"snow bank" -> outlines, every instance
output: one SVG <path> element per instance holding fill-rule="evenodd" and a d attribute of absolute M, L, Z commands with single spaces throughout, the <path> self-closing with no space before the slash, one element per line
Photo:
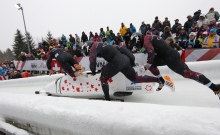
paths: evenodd
<path fill-rule="evenodd" d="M 127 135 L 158 134 L 156 135 L 165 134 L 174 134 L 183 135 L 190 134 L 217 135 L 220 131 L 219 124 L 220 126 L 220 114 L 220 109 L 216 108 L 188 107 L 168 106 L 149 104 L 135 103 L 109 102 L 80 99 L 76 99 L 60 97 L 52 97 L 28 95 L 0 93 L 0 115 L 5 118 L 9 118 L 22 121 L 33 124 L 37 126 L 43 126 L 47 127 L 51 130 L 57 130 L 69 133 L 69 134 L 98 135 Z"/>
<path fill-rule="evenodd" d="M 0 131 L 4 131 L 2 132 L 13 135 L 28 135 L 30 134 L 26 131 L 22 129 L 20 129 L 14 126 L 4 122 L 0 120 Z"/>

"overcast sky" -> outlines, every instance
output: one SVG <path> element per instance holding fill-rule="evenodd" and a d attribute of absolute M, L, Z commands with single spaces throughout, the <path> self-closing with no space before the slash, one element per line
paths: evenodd
<path fill-rule="evenodd" d="M 89 36 L 89 31 L 98 32 L 101 27 L 103 27 L 105 32 L 107 25 L 115 34 L 119 31 L 122 21 L 128 28 L 130 23 L 133 23 L 138 30 L 142 21 L 152 24 L 156 15 L 159 17 L 159 20 L 164 21 L 165 16 L 166 18 L 167 16 L 173 26 L 174 22 L 174 19 L 179 19 L 182 24 L 187 20 L 187 15 L 189 14 L 193 15 L 193 13 L 199 9 L 201 9 L 202 13 L 206 14 L 212 6 L 213 7 L 220 12 L 220 0 L 154 0 L 150 1 L 146 0 L 76 0 L 8 0 L 1 0 L 0 9 L 1 10 L 0 15 L 1 20 L 0 31 L 0 50 L 4 51 L 8 48 L 12 48 L 12 46 L 14 39 L 14 35 L 17 29 L 21 30 L 22 34 L 25 33 L 22 15 L 21 11 L 16 9 L 14 5 L 18 3 L 22 5 L 24 12 L 27 30 L 28 30 L 34 39 L 36 43 L 40 41 L 42 37 L 45 38 L 48 31 L 50 30 L 54 38 L 60 37 L 63 33 L 68 39 L 68 35 L 78 33 L 80 37 L 83 30 Z"/>

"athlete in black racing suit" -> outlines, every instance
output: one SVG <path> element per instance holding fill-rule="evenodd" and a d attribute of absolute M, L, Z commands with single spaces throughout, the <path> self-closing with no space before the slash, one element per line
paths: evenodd
<path fill-rule="evenodd" d="M 51 63 L 52 59 L 56 59 L 59 63 L 65 72 L 71 76 L 72 77 L 74 77 L 79 76 L 78 72 L 76 72 L 71 68 L 74 67 L 75 69 L 74 65 L 77 64 L 78 66 L 78 62 L 74 60 L 74 58 L 70 55 L 63 49 L 57 48 L 55 48 L 51 50 L 49 56 L 47 60 L 47 67 L 50 71 L 51 73 Z"/>
<path fill-rule="evenodd" d="M 98 42 L 94 42 L 90 50 L 89 61 L 90 59 L 90 71 L 91 69 L 93 75 L 97 74 L 96 73 L 96 61 L 97 55 L 104 58 L 108 63 L 108 64 L 103 67 L 101 71 L 101 74 L 100 79 L 103 91 L 105 96 L 105 100 L 109 100 L 110 102 L 109 90 L 108 79 L 114 76 L 118 73 L 120 72 L 124 74 L 129 80 L 136 83 L 147 82 L 158 82 L 158 79 L 155 77 L 148 76 L 146 75 L 142 76 L 138 76 L 132 66 L 134 63 L 131 65 L 132 58 L 130 61 L 129 57 L 133 57 L 135 56 L 126 56 L 126 52 L 123 54 L 114 47 L 112 45 L 108 45 L 107 43 Z"/>
<path fill-rule="evenodd" d="M 170 47 L 162 38 L 158 36 L 147 35 L 144 37 L 144 41 L 143 45 L 145 48 L 148 54 L 147 64 L 146 62 L 145 67 L 145 68 L 151 71 L 154 75 L 158 77 L 161 82 L 164 83 L 164 81 L 157 67 L 157 66 L 165 64 L 172 70 L 178 74 L 182 75 L 185 79 L 186 78 L 192 79 L 201 83 L 205 85 L 211 89 L 215 94 L 219 94 L 220 89 L 220 85 L 212 83 L 211 81 L 202 74 L 197 72 L 191 71 L 185 63 L 180 60 L 180 54 L 175 50 Z"/>

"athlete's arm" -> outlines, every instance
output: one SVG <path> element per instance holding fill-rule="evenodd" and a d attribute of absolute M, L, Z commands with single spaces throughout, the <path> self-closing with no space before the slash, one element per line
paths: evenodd
<path fill-rule="evenodd" d="M 145 64 L 149 67 L 152 65 L 155 55 L 154 47 L 153 46 L 151 42 L 151 41 L 153 37 L 151 36 L 145 36 L 144 39 L 144 46 L 146 50 L 146 51 L 148 54 L 148 58 L 146 63 L 148 64 Z"/>
<path fill-rule="evenodd" d="M 97 43 L 94 43 L 91 48 L 90 51 L 89 59 L 90 63 L 90 69 L 93 75 L 94 74 L 97 72 L 95 72 L 96 70 L 96 65 L 97 51 L 96 49 Z"/>
<path fill-rule="evenodd" d="M 47 67 L 50 71 L 51 67 L 51 63 L 52 59 L 51 54 L 50 52 L 48 55 L 47 64 L 46 62 L 47 65 Z"/>

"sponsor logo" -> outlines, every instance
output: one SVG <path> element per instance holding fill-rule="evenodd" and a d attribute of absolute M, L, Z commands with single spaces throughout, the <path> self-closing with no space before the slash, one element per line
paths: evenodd
<path fill-rule="evenodd" d="M 152 90 L 152 86 L 150 85 L 146 85 L 145 90 L 150 91 Z"/>
<path fill-rule="evenodd" d="M 142 87 L 140 86 L 128 86 L 127 85 L 126 90 L 142 90 Z"/>
<path fill-rule="evenodd" d="M 31 63 L 31 68 L 37 68 L 37 63 Z"/>
<path fill-rule="evenodd" d="M 96 67 L 100 68 L 104 66 L 105 64 L 106 66 L 106 62 L 104 61 L 97 61 L 96 63 Z"/>

